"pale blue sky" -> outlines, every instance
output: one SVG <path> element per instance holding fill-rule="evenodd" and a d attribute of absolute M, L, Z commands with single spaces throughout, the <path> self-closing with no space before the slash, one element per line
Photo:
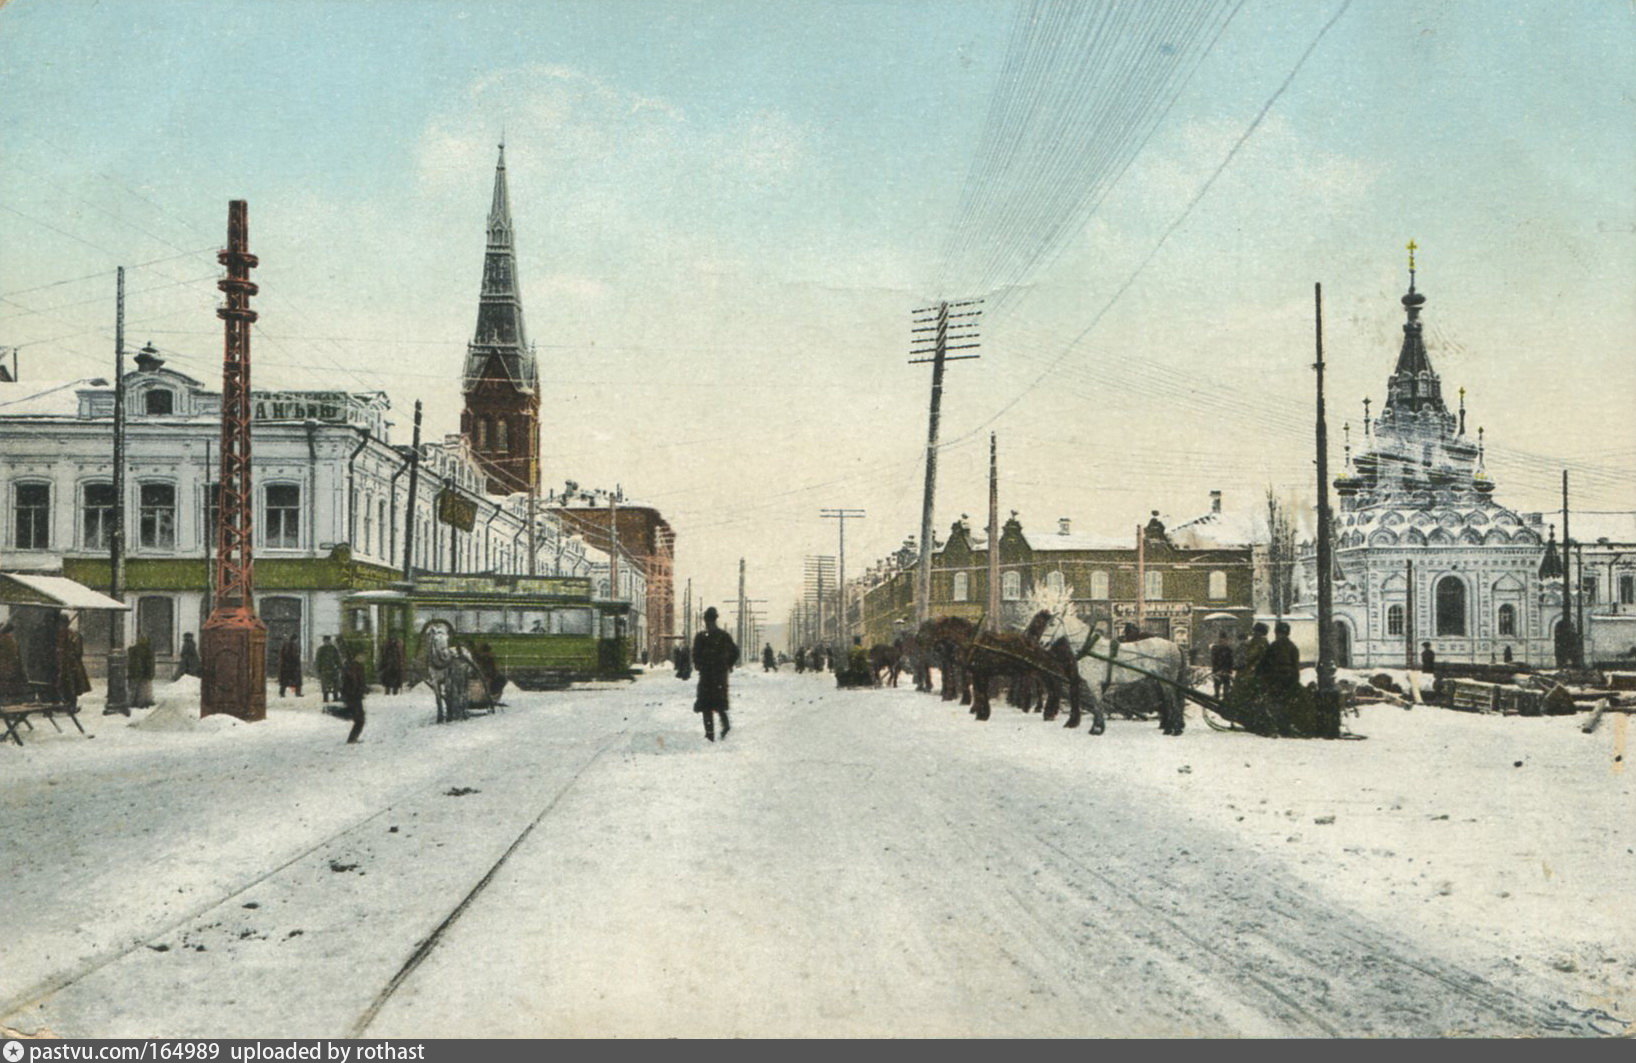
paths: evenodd
<path fill-rule="evenodd" d="M 904 365 L 909 310 L 929 297 L 1013 23 L 1013 6 L 999 3 L 800 3 L 113 2 L 11 0 L 0 15 L 0 300 L 0 345 L 23 344 L 24 372 L 50 377 L 106 371 L 111 348 L 112 278 L 74 279 L 220 244 L 228 198 L 247 197 L 263 287 L 257 383 L 386 389 L 400 412 L 423 397 L 435 431 L 455 427 L 459 362 L 473 319 L 495 142 L 506 127 L 525 301 L 546 384 L 548 477 L 622 485 L 664 508 L 681 534 L 680 569 L 719 598 L 741 553 L 780 619 L 803 554 L 834 549 L 819 506 L 866 506 L 871 516 L 848 535 L 855 567 L 917 529 L 925 370 Z M 1549 507 L 1556 462 L 1581 470 L 1587 506 L 1632 508 L 1636 379 L 1636 17 L 1629 2 L 1441 3 L 1355 0 L 1214 186 L 1078 348 L 1068 348 L 1181 212 L 1340 5 L 1248 0 L 1099 212 L 989 322 L 983 359 L 950 370 L 945 456 L 938 526 L 983 505 L 981 427 L 999 411 L 1005 507 L 1041 530 L 1068 514 L 1084 527 L 1121 531 L 1152 508 L 1190 515 L 1214 486 L 1249 507 L 1265 484 L 1304 489 L 1311 282 L 1325 282 L 1337 425 L 1382 391 L 1395 352 L 1406 239 L 1419 240 L 1433 355 L 1449 393 L 1468 386 L 1474 421 L 1486 425 L 1501 497 L 1522 509 Z M 130 340 L 154 339 L 185 370 L 212 377 L 219 346 L 208 252 L 133 270 Z"/>

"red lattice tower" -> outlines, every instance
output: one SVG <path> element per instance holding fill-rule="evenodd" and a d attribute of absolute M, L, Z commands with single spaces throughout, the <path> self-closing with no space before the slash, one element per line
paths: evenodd
<path fill-rule="evenodd" d="M 228 275 L 217 283 L 226 296 L 226 304 L 216 310 L 225 323 L 219 501 L 218 546 L 213 575 L 214 607 L 201 632 L 202 715 L 222 713 L 253 721 L 266 717 L 265 677 L 266 626 L 256 617 L 253 590 L 250 352 L 250 326 L 258 316 L 247 304 L 258 288 L 247 276 L 259 259 L 248 251 L 247 202 L 230 201 L 227 249 L 217 255 Z"/>

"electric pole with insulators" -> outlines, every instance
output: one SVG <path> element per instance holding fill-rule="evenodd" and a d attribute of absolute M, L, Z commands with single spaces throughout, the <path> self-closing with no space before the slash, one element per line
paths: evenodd
<path fill-rule="evenodd" d="M 930 618 L 931 564 L 934 543 L 933 524 L 941 400 L 945 367 L 948 361 L 974 359 L 981 356 L 973 354 L 950 356 L 949 351 L 969 350 L 979 346 L 975 318 L 981 314 L 979 299 L 952 303 L 946 301 L 915 311 L 912 332 L 915 338 L 910 364 L 932 364 L 932 372 L 921 529 L 917 600 L 916 604 L 917 622 L 923 623 Z"/>
<path fill-rule="evenodd" d="M 821 510 L 821 517 L 825 519 L 837 519 L 839 535 L 838 570 L 836 582 L 838 609 L 838 630 L 843 652 L 849 643 L 851 633 L 847 608 L 845 570 L 845 524 L 848 519 L 861 519 L 867 516 L 863 509 L 828 508 Z"/>

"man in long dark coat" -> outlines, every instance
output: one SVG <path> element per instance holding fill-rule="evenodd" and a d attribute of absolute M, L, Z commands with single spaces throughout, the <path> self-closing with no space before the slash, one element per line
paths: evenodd
<path fill-rule="evenodd" d="M 178 679 L 184 676 L 198 676 L 202 675 L 200 655 L 192 632 L 185 632 L 183 636 L 176 672 L 173 678 Z"/>
<path fill-rule="evenodd" d="M 71 709 L 76 707 L 79 696 L 89 692 L 91 687 L 83 661 L 83 640 L 66 614 L 58 614 L 57 648 L 57 687 L 59 700 Z"/>
<path fill-rule="evenodd" d="M 332 640 L 331 636 L 325 635 L 315 657 L 315 669 L 319 676 L 321 688 L 321 698 L 326 704 L 339 699 L 340 693 L 342 662 L 340 650 Z"/>
<path fill-rule="evenodd" d="M 156 676 L 156 661 L 150 640 L 145 636 L 140 636 L 127 653 L 127 676 L 129 681 L 130 703 L 133 708 L 147 708 L 154 706 L 153 683 Z"/>
<path fill-rule="evenodd" d="M 721 719 L 721 734 L 724 739 L 731 727 L 728 718 L 729 698 L 728 682 L 730 671 L 739 660 L 739 651 L 731 636 L 716 626 L 718 613 L 713 606 L 704 611 L 705 629 L 695 637 L 692 652 L 692 662 L 699 675 L 694 711 L 702 714 L 707 741 L 715 741 L 713 715 L 719 713 Z"/>
<path fill-rule="evenodd" d="M 293 687 L 298 698 L 302 696 L 302 664 L 299 646 L 293 638 L 286 638 L 281 645 L 278 658 L 279 697 L 285 697 L 288 689 Z"/>
<path fill-rule="evenodd" d="M 28 679 L 19 645 L 15 635 L 12 622 L 8 620 L 0 626 L 0 702 L 28 700 L 29 690 Z"/>
<path fill-rule="evenodd" d="M 1226 697 L 1230 689 L 1235 661 L 1234 651 L 1227 632 L 1223 630 L 1219 635 L 1217 643 L 1212 647 L 1210 659 L 1214 697 L 1219 700 Z"/>
<path fill-rule="evenodd" d="M 401 639 L 394 635 L 388 638 L 382 647 L 377 665 L 377 675 L 385 694 L 396 695 L 400 691 L 404 677 L 405 659 L 404 647 Z"/>
<path fill-rule="evenodd" d="M 339 682 L 339 691 L 342 701 L 353 724 L 346 741 L 350 744 L 358 742 L 365 723 L 365 715 L 363 703 L 367 688 L 365 670 L 354 649 L 349 648 L 346 653 L 346 661 L 342 667 Z"/>
<path fill-rule="evenodd" d="M 765 645 L 762 656 L 763 672 L 777 671 L 777 664 L 775 652 L 769 643 Z"/>

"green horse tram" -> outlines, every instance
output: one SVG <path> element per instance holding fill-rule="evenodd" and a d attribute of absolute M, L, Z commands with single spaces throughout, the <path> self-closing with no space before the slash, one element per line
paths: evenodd
<path fill-rule="evenodd" d="M 395 634 L 404 644 L 408 686 L 422 678 L 423 637 L 428 625 L 439 620 L 452 628 L 454 644 L 473 650 L 486 642 L 507 679 L 524 690 L 564 689 L 574 682 L 633 679 L 627 629 L 630 604 L 623 601 L 593 600 L 589 578 L 477 575 L 469 576 L 423 576 L 387 589 L 355 592 L 342 598 L 341 648 L 356 650 L 372 684 L 384 641 Z"/>

